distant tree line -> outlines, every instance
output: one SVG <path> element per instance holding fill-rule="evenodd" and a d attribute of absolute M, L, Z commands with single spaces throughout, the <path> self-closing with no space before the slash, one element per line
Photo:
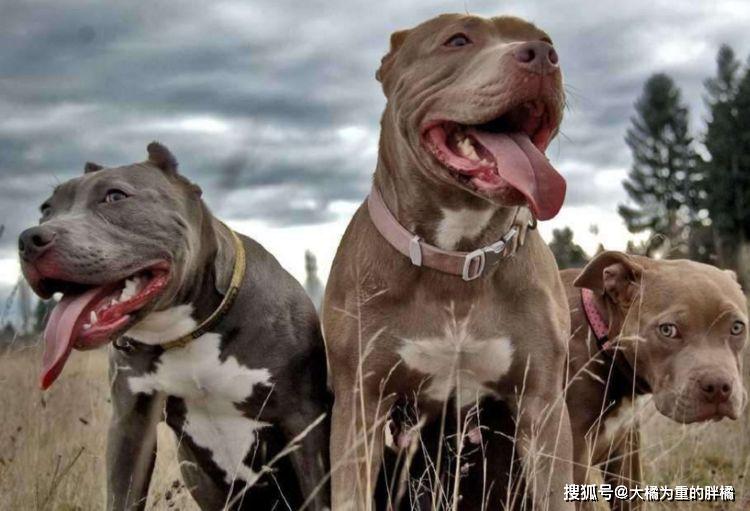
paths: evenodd
<path fill-rule="evenodd" d="M 579 268 L 584 266 L 589 258 L 583 249 L 577 244 L 573 240 L 574 233 L 570 227 L 565 227 L 561 229 L 554 229 L 552 235 L 552 239 L 549 244 L 549 246 L 554 255 L 560 269 L 575 268 Z"/>

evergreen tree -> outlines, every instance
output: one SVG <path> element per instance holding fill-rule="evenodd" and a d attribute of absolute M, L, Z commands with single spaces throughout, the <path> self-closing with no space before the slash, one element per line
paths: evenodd
<path fill-rule="evenodd" d="M 717 75 L 705 81 L 707 94 L 705 99 L 710 115 L 704 142 L 711 159 L 704 164 L 707 180 L 707 202 L 713 226 L 721 237 L 732 236 L 739 228 L 740 220 L 738 216 L 735 184 L 739 161 L 738 161 L 740 141 L 736 103 L 739 82 L 738 77 L 739 64 L 731 48 L 725 45 L 719 51 L 717 58 Z"/>
<path fill-rule="evenodd" d="M 671 78 L 665 74 L 655 74 L 646 81 L 642 94 L 635 106 L 636 113 L 631 119 L 632 126 L 627 130 L 626 141 L 633 155 L 633 165 L 623 185 L 635 206 L 620 205 L 618 210 L 632 233 L 647 231 L 657 236 L 651 247 L 656 248 L 665 240 L 669 241 L 672 255 L 675 250 L 685 253 L 691 225 L 699 224 L 703 215 L 702 174 L 689 132 L 689 110 L 681 101 L 681 93 Z"/>
<path fill-rule="evenodd" d="M 560 269 L 583 267 L 589 259 L 583 249 L 573 241 L 573 231 L 568 227 L 561 229 L 554 229 L 552 234 L 553 238 L 549 246 L 554 255 Z"/>
<path fill-rule="evenodd" d="M 735 270 L 743 284 L 750 285 L 750 180 L 750 69 L 742 71 L 733 51 L 729 46 L 724 45 L 718 52 L 716 76 L 706 81 L 706 103 L 709 110 L 709 118 L 704 142 L 710 158 L 705 163 L 707 201 L 721 264 Z"/>
<path fill-rule="evenodd" d="M 737 147 L 737 156 L 734 161 L 736 162 L 732 169 L 732 186 L 735 192 L 733 200 L 734 204 L 736 233 L 740 234 L 743 242 L 750 240 L 750 68 L 745 70 L 742 80 L 739 83 L 734 105 L 737 121 L 737 128 L 736 135 L 739 139 Z"/>

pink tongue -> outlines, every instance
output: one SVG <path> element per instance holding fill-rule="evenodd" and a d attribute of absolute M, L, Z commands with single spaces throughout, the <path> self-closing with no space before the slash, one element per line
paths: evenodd
<path fill-rule="evenodd" d="M 57 304 L 51 314 L 46 326 L 44 334 L 45 346 L 43 357 L 43 371 L 41 377 L 41 387 L 46 390 L 55 380 L 59 376 L 68 357 L 83 321 L 82 314 L 91 309 L 91 305 L 102 298 L 108 292 L 105 288 L 97 287 L 79 295 L 63 296 L 62 300 Z"/>
<path fill-rule="evenodd" d="M 520 133 L 493 133 L 471 129 L 466 132 L 473 137 L 492 154 L 495 160 L 500 177 L 524 195 L 534 215 L 540 220 L 547 220 L 553 218 L 559 211 L 564 201 L 566 190 L 566 181 L 551 165 L 545 156 L 536 148 L 527 135 Z"/>

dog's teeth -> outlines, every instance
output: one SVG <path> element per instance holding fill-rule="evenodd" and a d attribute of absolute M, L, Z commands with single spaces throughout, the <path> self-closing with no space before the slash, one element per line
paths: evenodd
<path fill-rule="evenodd" d="M 458 149 L 462 156 L 472 160 L 479 160 L 479 156 L 478 156 L 470 138 L 466 137 L 457 144 Z"/>
<path fill-rule="evenodd" d="M 137 282 L 138 278 L 134 278 L 126 280 L 125 285 L 120 295 L 119 300 L 120 302 L 128 300 L 136 294 L 139 286 Z"/>
<path fill-rule="evenodd" d="M 95 311 L 92 310 L 90 313 L 90 322 L 92 325 L 96 323 L 98 319 Z"/>
<path fill-rule="evenodd" d="M 91 328 L 91 324 L 87 323 L 82 326 L 83 331 L 84 330 L 89 330 Z"/>

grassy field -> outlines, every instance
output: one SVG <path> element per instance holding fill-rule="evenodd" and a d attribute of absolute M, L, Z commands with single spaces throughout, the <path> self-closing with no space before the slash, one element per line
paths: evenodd
<path fill-rule="evenodd" d="M 105 445 L 109 411 L 106 371 L 106 351 L 73 354 L 63 374 L 50 391 L 42 393 L 37 385 L 41 354 L 34 348 L 12 350 L 0 355 L 0 510 L 103 510 L 105 499 Z M 733 510 L 750 510 L 750 489 L 746 483 L 750 470 L 750 460 L 747 455 L 750 445 L 742 421 L 685 427 L 677 425 L 658 415 L 652 407 L 646 407 L 641 419 L 645 426 L 643 456 L 646 483 L 659 485 L 696 484 L 733 484 L 739 500 L 734 505 L 665 503 L 650 509 Z M 189 510 L 197 508 L 181 482 L 175 454 L 175 438 L 167 428 L 160 424 L 158 460 L 146 508 L 156 510 Z"/>
<path fill-rule="evenodd" d="M 105 509 L 105 455 L 106 435 L 110 412 L 107 378 L 106 350 L 85 353 L 77 352 L 72 355 L 63 375 L 49 391 L 43 392 L 37 387 L 41 353 L 33 348 L 0 355 L 0 510 L 57 510 L 64 511 Z M 159 427 L 159 449 L 155 471 L 150 490 L 147 510 L 189 510 L 198 509 L 181 482 L 175 448 L 175 436 L 162 423 Z"/>

